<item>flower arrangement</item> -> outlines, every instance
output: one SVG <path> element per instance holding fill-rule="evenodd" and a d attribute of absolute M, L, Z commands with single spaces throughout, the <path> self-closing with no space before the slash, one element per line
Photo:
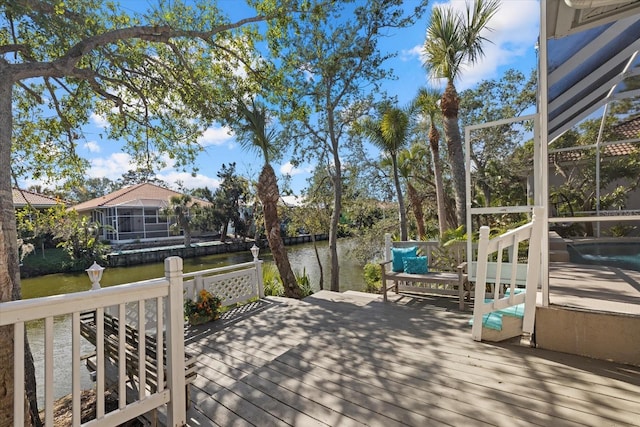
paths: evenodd
<path fill-rule="evenodd" d="M 198 294 L 196 300 L 186 299 L 184 303 L 184 313 L 191 325 L 198 325 L 219 318 L 219 309 L 221 306 L 222 302 L 220 298 L 211 294 L 208 290 L 202 289 Z"/>

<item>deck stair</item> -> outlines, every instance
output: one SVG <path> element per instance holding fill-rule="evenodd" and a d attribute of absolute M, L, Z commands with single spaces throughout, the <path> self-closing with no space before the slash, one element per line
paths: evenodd
<path fill-rule="evenodd" d="M 482 337 L 483 341 L 498 342 L 520 336 L 522 334 L 523 326 L 524 311 L 525 305 L 522 303 L 513 306 L 507 307 L 503 309 L 484 314 L 482 321 Z M 471 318 L 468 323 L 473 326 L 473 318 Z"/>

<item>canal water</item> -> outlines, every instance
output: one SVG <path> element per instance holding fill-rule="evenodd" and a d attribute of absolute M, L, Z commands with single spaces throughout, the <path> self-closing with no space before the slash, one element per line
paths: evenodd
<path fill-rule="evenodd" d="M 68 362 L 71 358 L 71 321 L 69 315 L 54 319 L 54 395 L 56 399 L 71 393 L 72 366 Z M 24 299 L 90 290 L 91 286 L 87 274 L 82 272 L 78 273 L 54 274 L 45 276 L 23 279 L 21 284 Z M 104 287 L 161 277 L 164 275 L 164 263 L 162 263 L 105 269 L 101 283 Z M 340 290 L 364 290 L 363 268 L 348 253 L 354 242 L 342 239 L 337 247 L 340 260 Z M 309 277 L 314 290 L 319 290 L 319 270 L 312 243 L 287 247 L 287 251 L 294 273 L 301 274 L 304 270 Z M 27 331 L 34 359 L 40 409 L 42 409 L 44 391 L 43 387 L 44 367 L 43 357 L 44 353 L 44 331 L 43 322 L 33 322 L 27 325 Z M 184 272 L 190 272 L 251 261 L 253 258 L 250 252 L 246 252 L 212 255 L 203 257 L 184 259 Z M 318 242 L 320 256 L 324 271 L 325 289 L 329 286 L 330 272 L 328 242 Z M 80 369 L 82 389 L 91 388 L 93 384 L 86 369 Z M 259 257 L 267 263 L 273 262 L 269 251 L 262 251 Z M 87 354 L 94 350 L 86 341 L 81 348 L 81 354 Z"/>
<path fill-rule="evenodd" d="M 64 273 L 21 279 L 22 295 L 25 299 L 89 290 L 91 285 L 85 271 L 75 273 Z M 164 275 L 164 263 L 155 263 L 124 267 L 106 268 L 100 286 L 105 287 L 161 277 Z M 364 289 L 363 267 L 349 255 L 349 251 L 354 242 L 350 240 L 339 240 L 338 253 L 340 261 L 340 291 Z M 320 272 L 313 248 L 312 242 L 288 247 L 287 251 L 292 268 L 297 275 L 305 271 L 311 280 L 314 290 L 319 290 L 319 282 Z M 249 251 L 233 253 L 220 254 L 184 259 L 184 272 L 190 272 L 252 261 L 252 256 Z M 329 283 L 330 269 L 328 241 L 321 241 L 317 243 L 324 272 L 325 290 Z M 268 263 L 272 262 L 271 253 L 263 250 L 258 257 Z"/>

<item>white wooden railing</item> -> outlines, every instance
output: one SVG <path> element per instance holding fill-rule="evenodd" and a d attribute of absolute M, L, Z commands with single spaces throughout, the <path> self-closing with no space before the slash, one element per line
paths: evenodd
<path fill-rule="evenodd" d="M 488 313 L 523 303 L 525 304 L 523 323 L 523 334 L 533 334 L 535 317 L 536 297 L 540 276 L 543 208 L 534 206 L 532 221 L 493 239 L 489 239 L 489 227 L 483 226 L 480 230 L 477 263 L 471 267 L 475 272 L 475 291 L 472 336 L 474 340 L 481 341 L 483 316 Z M 524 292 L 515 292 L 522 283 L 522 265 L 518 261 L 518 249 L 520 242 L 529 241 Z M 491 286 L 492 292 L 488 299 L 486 294 L 487 284 Z M 509 261 L 502 262 L 506 250 Z M 496 254 L 495 261 L 492 254 Z"/>
<path fill-rule="evenodd" d="M 0 326 L 14 325 L 14 426 L 25 426 L 24 399 L 25 387 L 24 342 L 26 322 L 38 321 L 44 324 L 44 355 L 36 355 L 44 360 L 44 426 L 53 426 L 54 388 L 54 317 L 71 315 L 71 360 L 55 361 L 56 363 L 72 364 L 71 392 L 72 398 L 72 426 L 80 426 L 81 393 L 80 370 L 85 368 L 81 352 L 80 313 L 88 311 L 96 311 L 96 418 L 81 425 L 88 426 L 118 425 L 167 404 L 167 425 L 184 425 L 186 417 L 185 407 L 184 326 L 183 303 L 185 297 L 193 298 L 200 289 L 206 288 L 223 299 L 223 306 L 264 296 L 262 277 L 262 262 L 257 259 L 253 262 L 183 274 L 181 257 L 170 257 L 165 260 L 165 277 L 146 281 L 63 295 L 0 303 Z M 137 376 L 139 380 L 137 399 L 119 399 L 119 409 L 106 413 L 104 405 L 106 366 L 104 355 L 104 313 L 111 313 L 139 330 L 140 352 L 138 365 L 141 369 Z M 153 393 L 145 387 L 144 359 L 145 333 L 154 333 L 156 338 L 156 364 L 161 367 L 166 346 L 167 383 Z M 127 396 L 127 379 L 124 364 L 118 364 L 118 396 Z M 119 360 L 125 360 L 125 328 L 121 328 Z M 159 378 L 158 384 L 164 384 L 163 378 Z M 158 368 L 159 377 L 165 374 Z M 158 335 L 154 331 L 165 331 Z"/>
<path fill-rule="evenodd" d="M 199 291 L 203 289 L 209 290 L 212 294 L 221 298 L 223 306 L 228 306 L 240 302 L 245 302 L 253 298 L 264 298 L 264 290 L 262 274 L 262 261 L 257 260 L 252 262 L 205 270 L 184 274 L 184 282 L 185 298 L 191 299 L 195 299 Z"/>

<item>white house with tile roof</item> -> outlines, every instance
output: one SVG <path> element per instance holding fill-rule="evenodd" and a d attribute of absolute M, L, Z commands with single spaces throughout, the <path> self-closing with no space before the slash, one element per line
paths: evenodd
<path fill-rule="evenodd" d="M 126 187 L 106 195 L 79 204 L 73 207 L 78 213 L 91 216 L 92 220 L 96 221 L 105 226 L 102 231 L 102 238 L 113 243 L 126 243 L 136 241 L 155 241 L 175 237 L 170 228 L 171 224 L 175 221 L 163 214 L 162 210 L 170 205 L 170 197 L 183 195 L 181 193 L 149 183 L 143 183 Z M 203 206 L 211 205 L 206 200 L 194 199 L 194 203 Z"/>
<path fill-rule="evenodd" d="M 62 201 L 55 198 L 27 190 L 17 188 L 13 188 L 12 192 L 14 207 L 16 209 L 20 209 L 30 205 L 31 206 L 36 209 L 46 209 L 54 206 Z"/>

